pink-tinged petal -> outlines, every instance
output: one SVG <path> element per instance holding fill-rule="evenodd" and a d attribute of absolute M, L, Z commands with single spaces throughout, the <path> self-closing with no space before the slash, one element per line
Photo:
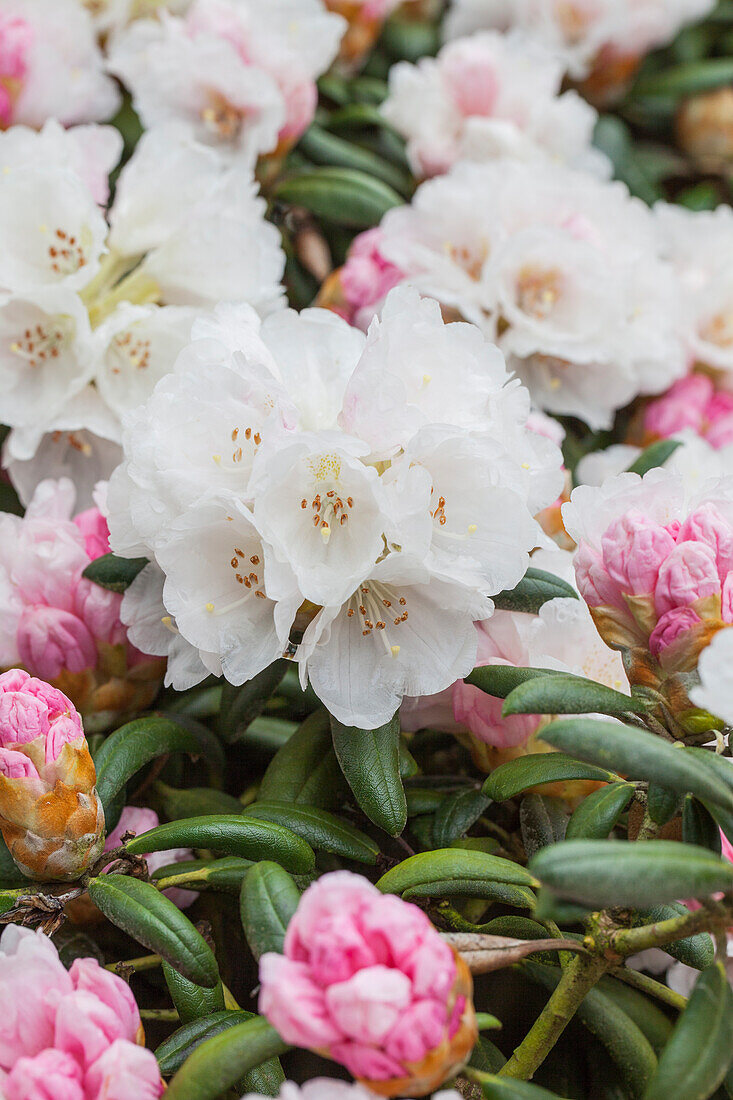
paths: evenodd
<path fill-rule="evenodd" d="M 115 1010 L 99 999 L 95 994 L 81 989 L 61 998 L 56 1007 L 54 1038 L 54 1046 L 69 1053 L 86 1069 L 117 1039 L 128 1038 L 124 1024 Z"/>
<path fill-rule="evenodd" d="M 106 519 L 97 507 L 93 507 L 80 513 L 72 520 L 82 533 L 86 552 L 90 559 L 94 560 L 110 552 L 109 537 L 109 531 Z"/>
<path fill-rule="evenodd" d="M 698 600 L 720 592 L 721 588 L 714 552 L 711 548 L 703 543 L 687 541 L 676 545 L 659 568 L 658 580 L 654 594 L 656 610 L 660 616 L 674 608 L 688 606 Z"/>
<path fill-rule="evenodd" d="M 649 640 L 649 646 L 651 653 L 658 658 L 666 648 L 701 622 L 700 618 L 692 608 L 686 607 L 682 608 L 675 608 L 661 616 Z"/>
<path fill-rule="evenodd" d="M 412 981 L 414 997 L 430 997 L 447 998 L 454 983 L 456 975 L 456 965 L 453 953 L 446 943 L 436 935 L 426 933 L 423 939 L 415 945 L 414 949 L 403 962 L 403 968 Z"/>
<path fill-rule="evenodd" d="M 677 381 L 663 396 L 653 400 L 647 405 L 644 415 L 644 427 L 647 432 L 665 438 L 669 437 L 686 428 L 691 428 L 697 431 L 701 430 L 714 389 L 712 381 L 703 375 L 693 374 Z"/>
<path fill-rule="evenodd" d="M 69 972 L 75 990 L 93 995 L 112 1012 L 118 1020 L 121 1031 L 121 1036 L 135 1042 L 141 1020 L 136 1002 L 130 987 L 123 979 L 100 966 L 94 958 L 81 958 L 74 961 Z"/>
<path fill-rule="evenodd" d="M 689 541 L 701 543 L 711 548 L 715 556 L 719 578 L 722 582 L 733 568 L 733 527 L 720 513 L 713 503 L 707 502 L 688 516 L 682 524 L 677 539 L 678 543 Z"/>
<path fill-rule="evenodd" d="M 47 707 L 43 701 L 21 690 L 22 691 L 6 691 L 0 694 L 0 744 L 27 743 L 40 736 L 46 736 L 50 727 Z"/>
<path fill-rule="evenodd" d="M 55 947 L 43 933 L 12 925 L 5 929 L 0 939 L 0 988 L 2 992 L 0 1020 L 0 1067 L 10 1069 L 20 1057 L 32 1057 L 53 1044 L 54 1031 L 54 1009 L 52 1003 L 54 996 L 60 997 L 72 991 L 72 980 L 60 961 Z"/>
<path fill-rule="evenodd" d="M 84 623 L 95 640 L 118 644 L 125 641 L 125 631 L 120 619 L 122 594 L 109 591 L 82 577 L 77 588 L 75 598 L 75 612 Z"/>
<path fill-rule="evenodd" d="M 155 1100 L 163 1094 L 164 1088 L 155 1056 L 152 1051 L 120 1038 L 111 1044 L 89 1069 L 86 1075 L 86 1100 Z"/>
<path fill-rule="evenodd" d="M 64 669 L 73 672 L 80 672 L 95 666 L 97 661 L 97 651 L 96 644 L 87 626 L 75 615 L 68 611 L 39 605 L 26 607 L 21 614 L 17 635 L 18 652 L 23 663 L 41 677 L 54 680 Z"/>
<path fill-rule="evenodd" d="M 500 84 L 493 59 L 487 55 L 485 48 L 470 38 L 465 38 L 449 46 L 442 52 L 441 65 L 441 72 L 452 98 L 461 114 L 468 116 L 490 116 L 494 111 L 500 88 Z"/>
<path fill-rule="evenodd" d="M 386 1080 L 391 1078 L 404 1076 L 404 1069 L 399 1062 L 389 1056 L 383 1051 L 357 1041 L 344 1041 L 333 1045 L 330 1052 L 333 1059 L 343 1065 L 355 1077 L 365 1080 Z"/>
<path fill-rule="evenodd" d="M 66 1052 L 50 1048 L 31 1058 L 24 1057 L 19 1059 L 2 1085 L 3 1100 L 86 1100 L 83 1084 L 83 1069 L 76 1060 Z"/>
<path fill-rule="evenodd" d="M 38 771 L 30 758 L 17 751 L 0 747 L 0 774 L 4 775 L 9 779 L 40 779 Z"/>
<path fill-rule="evenodd" d="M 331 985 L 325 992 L 325 1001 L 331 1017 L 342 1033 L 351 1038 L 377 1044 L 383 1041 L 410 1003 L 412 990 L 409 978 L 398 970 L 382 966 L 374 966 L 360 970 L 347 981 Z"/>
<path fill-rule="evenodd" d="M 146 807 L 125 806 L 115 827 L 107 836 L 105 844 L 105 850 L 110 850 L 120 845 L 122 836 L 127 832 L 132 832 L 139 835 L 152 829 L 159 825 L 159 817 L 155 811 Z M 168 858 L 170 852 L 161 853 L 165 858 L 165 862 L 172 862 Z"/>
<path fill-rule="evenodd" d="M 525 715 L 502 716 L 503 701 L 487 694 L 478 688 L 459 680 L 453 687 L 453 709 L 455 721 L 466 728 L 477 738 L 487 744 L 502 748 L 524 744 L 536 731 L 539 721 L 537 716 Z"/>
<path fill-rule="evenodd" d="M 624 594 L 647 595 L 654 592 L 660 568 L 667 557 L 674 548 L 674 541 L 667 530 L 635 510 L 631 510 L 611 525 L 602 537 L 603 561 L 610 577 L 619 587 Z"/>
<path fill-rule="evenodd" d="M 577 586 L 582 597 L 590 607 L 605 605 L 625 609 L 622 592 L 618 584 L 612 580 L 599 553 L 586 543 L 581 542 L 579 546 L 573 562 Z"/>
<path fill-rule="evenodd" d="M 84 735 L 78 720 L 76 721 L 69 716 L 61 716 L 52 723 L 46 742 L 45 757 L 46 764 L 55 761 L 59 756 L 65 744 L 75 742 Z"/>
<path fill-rule="evenodd" d="M 260 958 L 260 979 L 259 1012 L 265 1016 L 286 1042 L 305 1047 L 316 1048 L 326 1048 L 342 1038 L 343 1034 L 330 1017 L 325 1000 L 324 992 L 314 981 L 306 964 L 293 961 L 275 953 L 267 953 Z"/>
<path fill-rule="evenodd" d="M 441 1044 L 447 1033 L 447 1016 L 445 1002 L 434 1000 L 415 1001 L 401 1016 L 387 1038 L 384 1047 L 385 1053 L 399 1062 L 419 1062 L 432 1050 Z"/>

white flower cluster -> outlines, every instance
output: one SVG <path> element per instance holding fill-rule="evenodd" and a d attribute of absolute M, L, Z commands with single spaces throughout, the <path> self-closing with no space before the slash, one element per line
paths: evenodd
<path fill-rule="evenodd" d="M 70 474 L 83 502 L 89 501 L 94 482 L 109 475 L 120 458 L 121 415 L 145 399 L 187 341 L 194 315 L 224 297 L 235 296 L 265 313 L 283 304 L 280 280 L 285 265 L 278 230 L 264 219 L 265 207 L 248 168 L 227 166 L 211 151 L 173 125 L 145 134 L 117 182 L 115 200 L 105 216 L 107 177 L 122 151 L 120 134 L 110 127 L 88 126 L 63 130 L 52 120 L 39 132 L 16 126 L 0 135 L 0 383 L 3 391 L 2 421 L 13 429 L 6 444 L 4 460 L 24 501 L 45 475 Z"/>
<path fill-rule="evenodd" d="M 529 395 L 507 371 L 502 355 L 471 324 L 443 322 L 438 305 L 409 289 L 394 290 L 366 337 L 326 310 L 278 311 L 262 322 L 248 306 L 219 306 L 214 319 L 196 322 L 192 341 L 145 405 L 128 416 L 124 436 L 125 462 L 111 478 L 107 502 L 112 546 L 117 554 L 154 558 L 127 592 L 122 609 L 133 643 L 148 652 L 169 653 L 169 682 L 185 688 L 213 671 L 240 685 L 282 655 L 292 656 L 330 711 L 343 723 L 371 729 L 389 720 L 404 697 L 439 692 L 473 668 L 478 642 L 474 624 L 492 613 L 491 595 L 515 585 L 526 571 L 529 553 L 544 537 L 532 515 L 557 497 L 562 481 L 560 452 L 555 444 L 528 429 Z"/>
<path fill-rule="evenodd" d="M 540 408 L 558 414 L 579 416 L 594 428 L 610 427 L 614 411 L 641 393 L 659 393 L 685 372 L 687 361 L 678 326 L 678 286 L 671 264 L 659 257 L 653 214 L 640 200 L 631 197 L 623 183 L 598 180 L 589 174 L 548 164 L 541 167 L 504 160 L 489 164 L 458 163 L 448 174 L 422 184 L 410 205 L 387 212 L 380 227 L 378 251 L 411 284 L 475 324 L 500 347 Z"/>

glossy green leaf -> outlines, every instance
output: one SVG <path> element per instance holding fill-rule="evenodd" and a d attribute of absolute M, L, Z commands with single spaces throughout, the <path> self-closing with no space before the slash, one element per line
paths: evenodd
<path fill-rule="evenodd" d="M 188 980 L 209 989 L 214 988 L 219 981 L 219 972 L 212 950 L 197 930 L 177 906 L 151 884 L 128 876 L 109 874 L 92 879 L 88 887 L 89 896 L 98 909 L 114 924 L 151 951 L 159 955 Z"/>
<path fill-rule="evenodd" d="M 502 1076 L 491 1076 L 487 1075 L 482 1077 L 480 1081 L 484 1097 L 488 1100 L 562 1100 L 557 1094 L 537 1085 L 524 1081 Z"/>
<path fill-rule="evenodd" d="M 225 682 L 223 686 L 218 727 L 222 738 L 230 744 L 241 738 L 250 724 L 262 711 L 265 705 L 280 683 L 288 669 L 289 662 L 284 659 L 275 661 L 253 678 L 240 686 L 235 686 Z"/>
<path fill-rule="evenodd" d="M 439 848 L 448 846 L 455 840 L 463 836 L 475 823 L 490 804 L 490 800 L 478 790 L 470 789 L 456 792 L 444 798 L 435 813 L 433 824 L 433 838 L 435 846 Z"/>
<path fill-rule="evenodd" d="M 197 1019 L 177 1029 L 171 1036 L 158 1046 L 155 1052 L 161 1074 L 166 1077 L 171 1075 L 179 1069 L 194 1050 L 204 1041 L 254 1017 L 254 1014 L 241 1010 L 227 1010 L 214 1013 L 207 1018 Z"/>
<path fill-rule="evenodd" d="M 674 95 L 680 97 L 692 96 L 702 92 L 729 85 L 733 80 L 733 58 L 707 58 L 701 61 L 695 61 L 665 68 L 659 72 L 641 77 L 637 80 L 632 90 L 632 96 Z"/>
<path fill-rule="evenodd" d="M 210 787 L 192 788 L 174 788 L 158 781 L 155 785 L 155 792 L 165 817 L 170 820 L 177 820 L 183 818 L 208 814 L 234 814 L 242 812 L 242 805 L 236 798 L 221 791 Z"/>
<path fill-rule="evenodd" d="M 597 987 L 600 992 L 609 999 L 634 1022 L 646 1037 L 656 1054 L 662 1050 L 671 1035 L 673 1025 L 671 1020 L 653 1000 L 634 988 L 605 974 L 600 980 Z"/>
<path fill-rule="evenodd" d="M 393 164 L 371 151 L 326 130 L 313 123 L 300 139 L 298 149 L 317 165 L 329 165 L 359 170 L 382 180 L 402 195 L 409 194 L 411 187 L 410 177 Z"/>
<path fill-rule="evenodd" d="M 684 897 L 705 897 L 716 892 L 733 889 L 733 867 L 706 850 L 673 841 L 641 841 L 633 842 L 574 839 L 542 850 L 530 860 L 530 869 L 546 887 L 565 899 L 593 907 L 626 905 L 639 908 Z"/>
<path fill-rule="evenodd" d="M 634 787 L 630 784 L 621 782 L 610 784 L 593 792 L 582 801 L 573 814 L 568 824 L 566 839 L 584 838 L 589 839 L 604 839 L 608 836 L 629 804 L 634 793 Z"/>
<path fill-rule="evenodd" d="M 277 184 L 274 190 L 274 197 L 280 202 L 302 207 L 332 223 L 363 229 L 377 226 L 387 211 L 402 204 L 404 200 L 393 188 L 383 181 L 356 169 L 339 167 L 321 167 L 292 177 Z"/>
<path fill-rule="evenodd" d="M 708 933 L 704 932 L 666 944 L 662 949 L 672 957 L 688 966 L 701 970 L 712 964 L 714 960 L 714 941 Z M 635 924 L 644 925 L 656 923 L 689 913 L 687 907 L 678 902 L 670 902 L 666 904 L 653 906 L 636 914 Z"/>
<path fill-rule="evenodd" d="M 265 801 L 286 801 L 332 809 L 338 806 L 347 787 L 333 749 L 329 714 L 323 709 L 319 709 L 308 716 L 286 743 L 280 748 L 270 763 L 263 777 L 259 791 L 259 798 Z"/>
<path fill-rule="evenodd" d="M 422 883 L 405 890 L 402 894 L 403 900 L 412 900 L 428 897 L 442 898 L 453 897 L 478 898 L 522 909 L 534 909 L 536 902 L 535 894 L 527 887 L 496 881 L 454 878 Z"/>
<path fill-rule="evenodd" d="M 106 589 L 120 593 L 125 591 L 136 577 L 148 563 L 148 558 L 128 558 L 120 557 L 112 553 L 107 553 L 93 560 L 84 570 L 82 575 L 87 579 Z"/>
<path fill-rule="evenodd" d="M 733 811 L 733 790 L 708 768 L 691 754 L 642 729 L 595 719 L 583 719 L 555 721 L 543 729 L 542 736 L 543 740 L 563 751 L 595 765 L 614 769 L 629 779 L 652 780 L 668 789 L 697 795 L 700 799 L 709 800 Z"/>
<path fill-rule="evenodd" d="M 210 815 L 166 823 L 144 833 L 127 842 L 126 848 L 135 855 L 180 848 L 208 849 L 253 860 L 272 859 L 293 873 L 307 873 L 315 868 L 314 852 L 305 841 L 290 830 L 274 823 L 233 815 Z"/>
<path fill-rule="evenodd" d="M 668 790 L 656 783 L 650 783 L 647 792 L 647 809 L 652 821 L 659 825 L 664 825 L 676 815 L 681 807 L 682 797 L 678 792 Z"/>
<path fill-rule="evenodd" d="M 553 677 L 559 674 L 553 670 L 538 668 L 508 665 L 490 664 L 476 668 L 465 678 L 466 682 L 497 698 L 505 698 L 523 683 L 539 678 Z"/>
<path fill-rule="evenodd" d="M 334 750 L 343 773 L 360 807 L 371 821 L 391 835 L 398 836 L 404 829 L 407 819 L 407 805 L 399 768 L 399 742 L 400 732 L 399 713 L 390 722 L 374 730 L 366 730 L 345 726 L 332 717 L 331 724 Z"/>
<path fill-rule="evenodd" d="M 576 590 L 569 584 L 555 575 L 540 569 L 529 567 L 521 581 L 511 590 L 504 591 L 491 597 L 497 609 L 523 612 L 536 614 L 544 603 L 557 597 L 579 598 Z"/>
<path fill-rule="evenodd" d="M 199 731 L 194 732 L 175 719 L 151 716 L 133 720 L 114 731 L 102 744 L 95 757 L 97 780 L 96 785 L 99 796 L 105 807 L 111 803 L 133 775 L 153 759 L 167 754 L 183 752 L 195 757 L 208 755 L 213 759 L 217 759 L 220 748 L 211 735 L 207 738 Z"/>
<path fill-rule="evenodd" d="M 163 866 L 153 871 L 151 876 L 154 881 L 161 884 L 171 877 L 177 880 L 170 884 L 183 889 L 200 890 L 210 890 L 238 895 L 245 875 L 252 864 L 251 860 L 234 857 L 224 857 L 218 859 L 182 861 Z"/>
<path fill-rule="evenodd" d="M 611 782 L 619 779 L 615 773 L 586 763 L 562 753 L 537 753 L 520 757 L 501 765 L 492 772 L 482 788 L 485 795 L 495 801 L 505 801 L 530 788 L 548 783 L 573 780 Z M 554 724 L 545 728 L 553 729 Z"/>
<path fill-rule="evenodd" d="M 270 821 L 285 826 L 304 839 L 317 851 L 323 851 L 366 864 L 375 864 L 379 855 L 379 847 L 368 835 L 331 813 L 320 808 L 287 802 L 259 800 L 243 811 L 244 815 L 264 821 Z"/>
<path fill-rule="evenodd" d="M 164 961 L 162 965 L 163 974 L 173 1003 L 179 1014 L 181 1023 L 185 1024 L 224 1010 L 225 1006 L 223 988 L 220 980 L 214 988 L 206 988 L 189 981 L 168 963 Z"/>
<path fill-rule="evenodd" d="M 275 1031 L 262 1017 L 257 1016 L 233 1026 L 200 1043 L 180 1068 L 170 1083 L 165 1100 L 216 1100 L 245 1074 L 263 1063 L 284 1053 L 288 1048 Z"/>
<path fill-rule="evenodd" d="M 541 848 L 564 839 L 568 822 L 566 806 L 563 802 L 533 792 L 527 794 L 522 800 L 520 808 L 520 826 L 523 844 L 528 858 Z"/>
<path fill-rule="evenodd" d="M 449 881 L 458 878 L 481 883 L 486 880 L 533 887 L 537 885 L 537 880 L 523 867 L 504 858 L 478 851 L 451 848 L 415 854 L 387 872 L 378 880 L 377 885 L 382 892 L 401 894 L 405 891 L 425 883 L 438 883 L 442 880 Z"/>
<path fill-rule="evenodd" d="M 724 966 L 715 963 L 701 973 L 686 1007 L 678 1019 L 670 1039 L 660 1058 L 658 1069 L 645 1094 L 644 1100 L 668 1100 L 672 1097 L 683 1097 L 687 1100 L 706 1100 L 722 1082 L 733 1058 L 733 998 Z"/>
<path fill-rule="evenodd" d="M 682 815 L 682 838 L 684 842 L 706 848 L 720 856 L 722 849 L 720 835 L 720 830 L 717 823 L 705 806 L 691 795 L 687 795 L 684 800 Z"/>
<path fill-rule="evenodd" d="M 249 945 L 256 960 L 267 951 L 282 953 L 286 929 L 300 901 L 300 893 L 291 876 L 277 864 L 268 860 L 252 865 L 243 882 L 240 897 L 240 913 L 242 924 Z"/>
<path fill-rule="evenodd" d="M 518 714 L 578 714 L 597 713 L 618 716 L 630 713 L 644 713 L 647 708 L 642 702 L 584 677 L 567 674 L 559 674 L 546 677 L 530 679 L 516 687 L 507 697 L 502 710 L 503 717 Z"/>
<path fill-rule="evenodd" d="M 629 468 L 629 472 L 638 474 L 642 476 L 650 470 L 662 466 L 680 445 L 680 440 L 666 439 L 657 441 L 645 449 Z"/>

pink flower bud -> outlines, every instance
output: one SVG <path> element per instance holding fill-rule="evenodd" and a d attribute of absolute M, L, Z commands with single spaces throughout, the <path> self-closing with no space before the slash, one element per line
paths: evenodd
<path fill-rule="evenodd" d="M 0 93 L 0 123 L 4 128 L 12 124 L 14 100 L 27 70 L 27 55 L 33 43 L 33 31 L 31 25 L 20 17 L 0 15 Z"/>
<path fill-rule="evenodd" d="M 109 531 L 106 519 L 97 507 L 92 507 L 80 513 L 74 517 L 73 521 L 82 533 L 86 552 L 91 561 L 110 552 L 109 537 Z"/>
<path fill-rule="evenodd" d="M 644 428 L 648 433 L 665 439 L 686 428 L 690 428 L 699 431 L 703 424 L 706 408 L 714 392 L 713 382 L 705 376 L 697 374 L 691 374 L 673 384 L 667 392 L 647 405 L 644 415 Z"/>
<path fill-rule="evenodd" d="M 590 607 L 609 606 L 626 609 L 621 589 L 617 583 L 613 581 L 604 563 L 601 555 L 587 543 L 581 542 L 579 546 L 573 562 L 577 587 L 582 597 Z"/>
<path fill-rule="evenodd" d="M 125 642 L 126 636 L 124 627 L 120 619 L 120 611 L 122 600 L 122 595 L 103 588 L 83 577 L 77 587 L 75 599 L 75 612 L 84 623 L 95 642 L 100 641 L 121 644 Z"/>
<path fill-rule="evenodd" d="M 688 541 L 699 542 L 711 548 L 715 556 L 719 579 L 721 583 L 733 569 L 733 527 L 720 513 L 714 504 L 706 502 L 687 517 L 680 527 L 676 542 L 680 543 Z"/>
<path fill-rule="evenodd" d="M 286 122 L 279 134 L 279 142 L 284 143 L 286 147 L 294 143 L 304 132 L 313 120 L 318 98 L 317 87 L 313 81 L 306 80 L 284 90 L 286 113 Z"/>
<path fill-rule="evenodd" d="M 673 608 L 661 616 L 649 640 L 649 648 L 654 657 L 659 657 L 663 651 L 680 637 L 687 633 L 702 621 L 691 607 Z"/>
<path fill-rule="evenodd" d="M 18 624 L 16 640 L 21 661 L 45 679 L 55 679 L 65 667 L 72 672 L 79 672 L 95 666 L 97 661 L 97 650 L 95 641 L 85 623 L 73 613 L 57 608 L 38 605 L 24 607 Z"/>
<path fill-rule="evenodd" d="M 608 528 L 601 540 L 604 563 L 610 577 L 620 588 L 625 595 L 647 595 L 654 592 L 660 567 L 675 546 L 674 539 L 668 531 L 633 508 L 617 520 Z"/>
<path fill-rule="evenodd" d="M 688 607 L 698 600 L 720 592 L 721 587 L 718 575 L 714 551 L 708 546 L 699 542 L 685 541 L 677 544 L 661 565 L 658 572 L 658 580 L 655 590 L 655 604 L 657 612 L 660 616 L 674 608 Z"/>
<path fill-rule="evenodd" d="M 43 1051 L 32 1058 L 22 1058 L 18 1060 L 3 1085 L 4 1090 L 3 1095 L 8 1100 L 85 1100 L 82 1069 L 74 1058 L 60 1050 L 51 1048 Z"/>
<path fill-rule="evenodd" d="M 379 249 L 382 235 L 378 227 L 359 234 L 352 243 L 346 262 L 339 271 L 340 288 L 358 324 L 359 312 L 365 310 L 379 302 L 395 286 L 401 281 L 402 274 L 396 266 L 382 256 Z"/>
<path fill-rule="evenodd" d="M 61 996 L 73 991 L 72 979 L 59 960 L 56 948 L 48 938 L 40 932 L 34 932 L 16 925 L 9 925 L 0 938 L 0 987 L 3 991 L 3 1012 L 0 1016 L 0 1068 L 9 1070 L 19 1058 L 34 1056 L 53 1044 L 55 1015 L 49 1004 L 49 998 L 54 992 Z"/>
<path fill-rule="evenodd" d="M 260 960 L 261 990 L 259 1008 L 287 1042 L 315 1050 L 341 1063 L 380 1096 L 394 1096 L 411 1091 L 422 1096 L 460 1069 L 476 1039 L 470 976 L 462 961 L 441 939 L 421 909 L 381 893 L 361 877 L 344 871 L 323 876 L 305 892 L 286 934 L 283 955 L 267 953 Z"/>
<path fill-rule="evenodd" d="M 513 715 L 506 718 L 502 716 L 503 700 L 489 695 L 478 688 L 459 680 L 453 686 L 453 713 L 456 722 L 470 731 L 476 738 L 487 744 L 502 748 L 524 744 L 537 729 L 540 719 L 533 715 Z"/>
<path fill-rule="evenodd" d="M 95 789 L 96 775 L 78 714 L 71 701 L 56 689 L 18 669 L 0 675 L 0 830 L 13 858 L 23 873 L 33 878 L 75 880 L 101 852 L 104 834 L 104 814 Z"/>
<path fill-rule="evenodd" d="M 163 1094 L 164 1088 L 154 1054 L 149 1050 L 125 1040 L 117 1040 L 99 1057 L 86 1074 L 87 1100 L 155 1100 Z"/>

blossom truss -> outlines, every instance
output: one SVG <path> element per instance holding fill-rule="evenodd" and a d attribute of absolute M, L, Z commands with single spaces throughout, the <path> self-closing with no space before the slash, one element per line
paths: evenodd
<path fill-rule="evenodd" d="M 411 168 L 419 178 L 445 173 L 457 160 L 489 161 L 501 156 L 542 163 L 549 158 L 608 177 L 612 174 L 609 159 L 590 145 L 598 113 L 573 90 L 559 95 L 564 72 L 556 56 L 540 45 L 516 35 L 488 31 L 446 44 L 435 58 L 424 58 L 414 65 L 402 61 L 391 68 L 389 76 L 390 92 L 381 109 L 385 117 L 406 139 Z"/>
<path fill-rule="evenodd" d="M 671 40 L 682 26 L 706 15 L 714 6 L 713 0 L 629 0 L 527 0 L 453 0 L 444 25 L 445 36 L 450 39 L 484 29 L 494 28 L 500 30 L 519 29 L 527 35 L 540 41 L 560 58 L 568 74 L 575 79 L 587 77 L 593 68 L 599 65 L 622 67 L 625 60 L 632 62 L 650 50 Z"/>
<path fill-rule="evenodd" d="M 610 427 L 614 412 L 638 395 L 663 391 L 685 372 L 686 355 L 677 325 L 678 288 L 671 266 L 658 257 L 652 213 L 619 182 L 607 182 L 562 166 L 546 164 L 539 173 L 535 165 L 503 160 L 488 164 L 459 163 L 447 174 L 420 185 L 411 204 L 388 212 L 366 250 L 354 250 L 359 272 L 352 272 L 350 258 L 339 275 L 350 318 L 363 319 L 380 307 L 379 293 L 402 278 L 481 328 L 504 352 L 507 362 L 527 386 L 536 406 L 553 413 L 578 416 L 594 428 Z"/>
<path fill-rule="evenodd" d="M 473 622 L 491 614 L 491 595 L 516 584 L 526 570 L 529 551 L 545 538 L 532 515 L 556 498 L 562 482 L 560 451 L 551 441 L 527 430 L 528 394 L 508 373 L 503 358 L 473 325 L 443 323 L 438 304 L 404 287 L 393 292 L 366 337 L 325 309 L 276 312 L 262 322 L 249 307 L 224 306 L 194 326 L 193 340 L 144 406 L 128 415 L 124 435 L 125 460 L 111 480 L 107 506 L 114 552 L 155 559 L 127 592 L 122 611 L 134 644 L 149 652 L 170 653 L 168 677 L 175 687 L 189 686 L 211 671 L 241 685 L 282 654 L 294 657 L 320 697 L 339 721 L 371 729 L 390 719 L 404 696 L 439 692 L 474 667 L 477 643 Z"/>
<path fill-rule="evenodd" d="M 193 317 L 231 293 L 265 313 L 282 305 L 281 276 L 285 266 L 278 230 L 264 219 L 265 201 L 258 196 L 249 168 L 223 165 L 215 152 L 195 142 L 179 126 L 146 133 L 119 178 L 114 202 L 106 212 L 108 174 L 122 151 L 119 133 L 106 127 L 91 126 L 64 130 L 50 121 L 39 134 L 18 126 L 0 135 L 0 234 L 4 243 L 0 263 L 0 379 L 3 391 L 0 421 L 12 427 L 3 458 L 24 502 L 48 472 L 69 474 L 89 502 L 92 485 L 109 474 L 119 460 L 120 416 L 146 397 L 188 340 Z"/>
<path fill-rule="evenodd" d="M 265 5 L 255 0 L 194 0 L 180 17 L 163 10 L 154 18 L 137 20 L 115 37 L 110 52 L 109 67 L 131 90 L 135 107 L 147 128 L 175 120 L 185 124 L 197 139 L 252 160 L 260 154 L 286 149 L 311 124 L 317 101 L 316 78 L 326 70 L 334 58 L 347 23 L 338 15 L 326 10 L 321 0 L 269 0 Z"/>
<path fill-rule="evenodd" d="M 114 80 L 106 73 L 103 55 L 97 43 L 92 22 L 84 4 L 76 0 L 3 0 L 0 16 L 0 128 L 21 124 L 39 128 L 51 117 L 65 125 L 108 120 L 116 113 L 121 97 Z"/>

